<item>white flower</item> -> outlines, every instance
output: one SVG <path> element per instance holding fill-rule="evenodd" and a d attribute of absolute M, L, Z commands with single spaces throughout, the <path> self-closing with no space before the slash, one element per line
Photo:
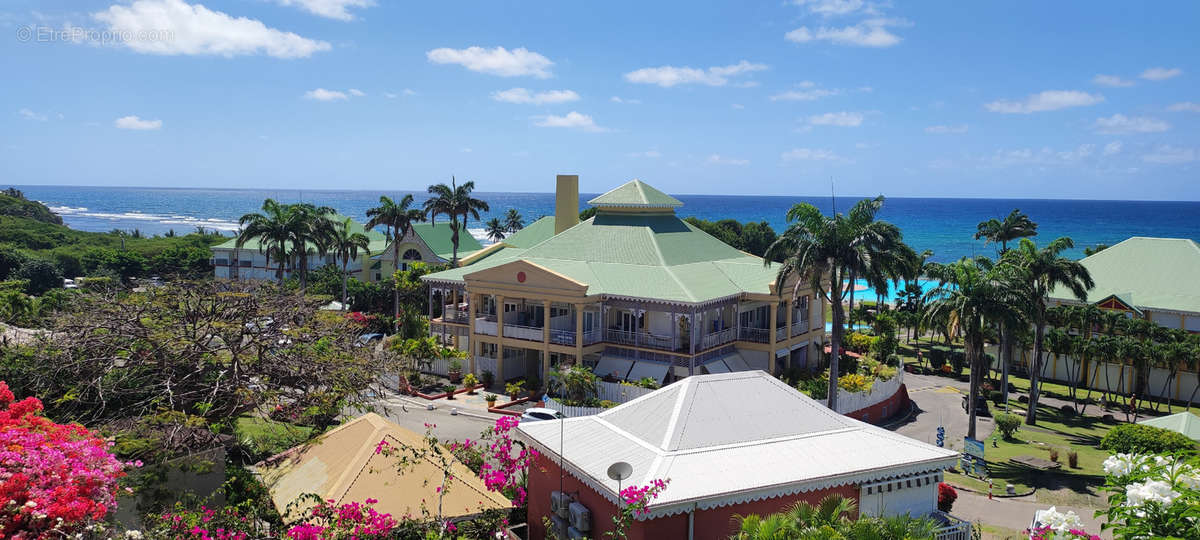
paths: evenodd
<path fill-rule="evenodd" d="M 138 530 L 127 530 L 124 535 L 125 538 L 131 540 L 141 540 L 143 537 L 143 533 Z"/>
<path fill-rule="evenodd" d="M 1129 475 L 1134 469 L 1135 465 L 1138 460 L 1136 456 L 1122 453 L 1108 458 L 1103 462 L 1102 467 L 1106 474 L 1116 477 L 1123 477 Z"/>
<path fill-rule="evenodd" d="M 1051 507 L 1040 514 L 1039 521 L 1042 525 L 1050 527 L 1056 531 L 1063 532 L 1069 529 L 1082 529 L 1083 525 L 1078 515 L 1071 511 L 1064 514 L 1057 511 L 1055 506 Z"/>
<path fill-rule="evenodd" d="M 25 503 L 25 506 L 31 508 L 35 508 L 38 504 L 34 501 L 30 500 Z"/>
<path fill-rule="evenodd" d="M 1129 484 L 1126 488 L 1127 505 L 1133 507 L 1141 507 L 1146 503 L 1151 501 L 1160 503 L 1165 505 L 1170 503 L 1179 496 L 1179 493 L 1173 490 L 1171 484 L 1162 481 L 1154 480 L 1149 480 L 1145 482 L 1135 483 Z"/>

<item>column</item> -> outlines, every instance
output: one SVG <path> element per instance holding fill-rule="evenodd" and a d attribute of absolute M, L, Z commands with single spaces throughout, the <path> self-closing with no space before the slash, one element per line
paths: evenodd
<path fill-rule="evenodd" d="M 541 379 L 544 385 L 548 382 L 550 367 L 550 353 L 549 349 L 550 337 L 550 311 L 551 303 L 548 299 L 543 302 L 543 337 L 542 352 Z"/>
<path fill-rule="evenodd" d="M 458 308 L 458 296 L 459 292 L 457 288 L 451 290 L 451 304 L 453 307 L 453 313 L 457 314 Z M 452 337 L 452 344 L 455 349 L 459 349 L 460 342 L 457 327 Z M 447 313 L 443 310 L 443 321 L 446 321 Z"/>
<path fill-rule="evenodd" d="M 677 350 L 678 346 L 678 326 L 679 326 L 676 313 L 676 305 L 671 305 L 670 322 L 672 330 L 672 342 L 671 340 L 672 350 Z"/>
<path fill-rule="evenodd" d="M 790 342 L 792 336 L 791 329 L 793 324 L 794 314 L 794 307 L 791 300 L 785 300 L 786 318 L 786 328 L 787 341 Z"/>
<path fill-rule="evenodd" d="M 504 375 L 504 341 L 503 337 L 504 319 L 504 297 L 500 295 L 493 295 L 496 303 L 497 319 L 497 356 L 496 379 L 503 386 L 505 380 Z"/>
<path fill-rule="evenodd" d="M 575 328 L 576 338 L 575 342 L 576 354 L 576 364 L 582 366 L 582 353 L 584 341 L 583 330 L 583 312 L 584 304 L 578 303 L 573 305 L 575 312 Z"/>
<path fill-rule="evenodd" d="M 769 347 L 769 359 L 768 363 L 769 373 L 774 374 L 776 371 L 776 333 L 775 329 L 778 318 L 778 311 L 776 302 L 771 302 L 769 305 L 768 343 Z"/>
<path fill-rule="evenodd" d="M 475 310 L 480 295 L 468 293 L 467 319 L 468 329 L 469 363 L 470 373 L 476 373 L 476 358 L 479 353 L 479 346 L 476 337 L 474 322 L 475 322 Z"/>

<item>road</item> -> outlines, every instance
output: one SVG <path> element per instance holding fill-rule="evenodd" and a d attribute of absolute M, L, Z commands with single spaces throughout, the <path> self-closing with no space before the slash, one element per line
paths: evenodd
<path fill-rule="evenodd" d="M 434 433 L 440 440 L 451 440 L 478 439 L 481 432 L 489 426 L 493 425 L 497 415 L 484 415 L 475 411 L 456 415 L 451 414 L 452 407 L 446 407 L 446 400 L 430 401 L 401 395 L 391 392 L 385 392 L 384 396 L 375 403 L 378 413 L 401 426 L 418 433 L 425 433 L 425 424 L 435 424 Z M 427 411 L 426 406 L 431 403 L 436 405 L 436 409 Z"/>
<path fill-rule="evenodd" d="M 968 384 L 946 377 L 906 373 L 904 379 L 909 395 L 915 406 L 915 411 L 907 420 L 891 425 L 889 429 L 918 440 L 932 444 L 936 442 L 936 428 L 940 425 L 946 429 L 945 439 L 946 447 L 957 450 L 963 449 L 963 440 L 967 433 L 968 417 L 962 407 L 962 396 L 967 392 Z M 976 427 L 978 440 L 983 440 L 990 436 L 995 426 L 991 417 L 978 416 Z"/>

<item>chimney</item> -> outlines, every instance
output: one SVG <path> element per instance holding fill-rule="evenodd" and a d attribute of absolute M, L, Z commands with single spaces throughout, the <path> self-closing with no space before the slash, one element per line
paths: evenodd
<path fill-rule="evenodd" d="M 578 175 L 557 175 L 555 211 L 555 235 L 579 223 L 579 196 Z"/>

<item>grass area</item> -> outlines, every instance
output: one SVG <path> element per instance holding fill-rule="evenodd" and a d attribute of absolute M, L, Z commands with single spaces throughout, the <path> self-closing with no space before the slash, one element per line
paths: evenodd
<path fill-rule="evenodd" d="M 246 449 L 252 454 L 255 459 L 261 459 L 278 453 L 305 442 L 312 436 L 313 428 L 308 426 L 302 426 L 255 416 L 243 416 L 238 419 L 235 428 L 236 435 Z"/>
<path fill-rule="evenodd" d="M 983 540 L 1027 540 L 1028 535 L 1023 535 L 1021 531 L 997 526 L 981 524 L 982 536 Z"/>

